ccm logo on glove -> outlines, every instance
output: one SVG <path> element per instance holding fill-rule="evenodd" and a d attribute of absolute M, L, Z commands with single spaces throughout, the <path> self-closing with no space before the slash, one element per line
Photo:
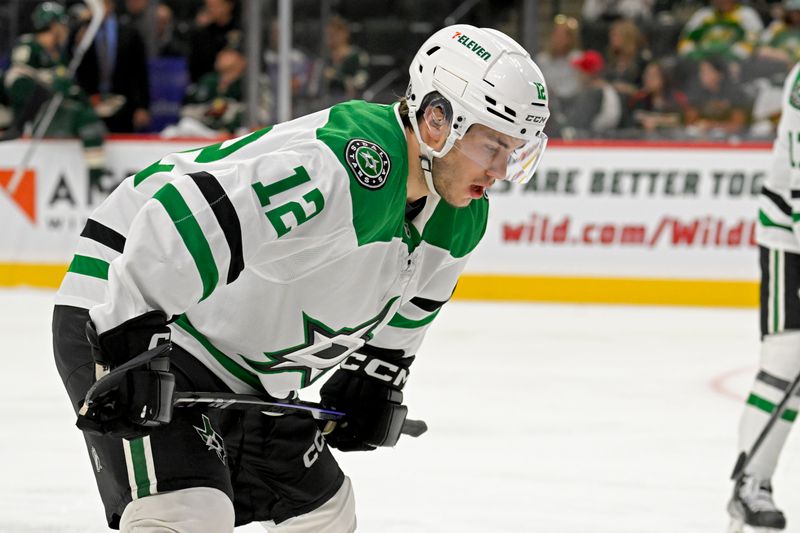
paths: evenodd
<path fill-rule="evenodd" d="M 341 365 L 341 369 L 358 373 L 362 373 L 372 378 L 391 384 L 398 389 L 402 389 L 408 378 L 408 369 L 375 358 L 369 357 L 360 353 L 352 353 Z"/>

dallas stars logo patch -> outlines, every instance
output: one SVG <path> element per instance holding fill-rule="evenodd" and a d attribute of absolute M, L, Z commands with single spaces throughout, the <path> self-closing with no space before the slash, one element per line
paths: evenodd
<path fill-rule="evenodd" d="M 353 139 L 348 142 L 345 152 L 345 159 L 348 165 L 353 172 L 358 182 L 363 186 L 370 189 L 378 189 L 383 186 L 390 171 L 391 165 L 388 154 L 377 144 L 363 139 Z"/>
<path fill-rule="evenodd" d="M 194 427 L 209 450 L 214 451 L 223 464 L 226 464 L 226 454 L 222 438 L 216 432 L 211 425 L 210 421 L 204 413 L 202 416 L 203 427 L 202 429 L 196 426 L 192 426 Z"/>

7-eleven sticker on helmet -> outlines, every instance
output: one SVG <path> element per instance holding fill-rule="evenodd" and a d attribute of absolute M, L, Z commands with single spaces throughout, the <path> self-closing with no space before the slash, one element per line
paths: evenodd
<path fill-rule="evenodd" d="M 11 181 L 16 169 L 12 168 L 0 168 L 0 187 L 5 193 L 21 210 L 31 222 L 36 222 L 36 208 L 35 204 L 36 180 L 36 173 L 34 169 L 28 168 L 21 174 L 21 178 L 12 183 Z"/>

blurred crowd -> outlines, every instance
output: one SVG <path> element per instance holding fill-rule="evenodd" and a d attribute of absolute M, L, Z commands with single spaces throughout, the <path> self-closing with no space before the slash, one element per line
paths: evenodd
<path fill-rule="evenodd" d="M 553 96 L 553 117 L 548 124 L 550 136 L 572 138 L 599 137 L 623 138 L 734 139 L 767 139 L 773 135 L 780 111 L 782 82 L 800 56 L 800 0 L 787 0 L 749 4 L 736 0 L 708 0 L 680 18 L 681 3 L 659 3 L 654 0 L 584 0 L 580 18 L 556 15 L 544 50 L 535 55 Z"/>
<path fill-rule="evenodd" d="M 554 0 L 546 6 L 573 14 L 551 14 L 538 25 L 541 48 L 533 53 L 544 74 L 551 94 L 552 117 L 547 127 L 549 137 L 576 138 L 768 139 L 773 133 L 780 109 L 781 84 L 800 55 L 800 0 L 755 1 L 711 0 Z M 0 53 L 0 136 L 7 139 L 33 132 L 46 104 L 56 94 L 61 102 L 46 135 L 80 137 L 92 168 L 102 169 L 102 143 L 106 133 L 159 133 L 166 136 L 215 136 L 239 133 L 248 126 L 270 124 L 276 120 L 276 97 L 278 24 L 271 15 L 266 21 L 258 83 L 258 113 L 245 124 L 244 81 L 247 70 L 240 0 L 103 0 L 105 17 L 73 78 L 68 75 L 68 65 L 87 29 L 91 13 L 79 0 L 52 0 L 31 5 L 30 22 L 4 57 Z M 445 24 L 445 20 L 406 22 L 390 15 L 354 22 L 332 10 L 317 31 L 302 26 L 302 14 L 297 14 L 290 60 L 292 97 L 295 116 L 353 98 L 394 99 L 403 91 L 388 82 L 406 79 L 398 57 L 409 54 L 405 37 L 415 25 L 428 24 L 423 33 Z M 502 12 L 504 17 L 493 24 L 520 27 L 520 1 L 494 2 L 467 22 L 481 24 L 487 13 Z M 383 37 L 363 47 L 352 43 L 353 28 L 373 29 Z M 370 91 L 376 85 L 393 87 L 393 91 Z"/>
<path fill-rule="evenodd" d="M 46 134 L 52 137 L 81 137 L 87 150 L 87 160 L 98 160 L 103 137 L 108 133 L 160 133 L 167 136 L 184 135 L 213 137 L 239 133 L 245 129 L 244 81 L 247 68 L 239 0 L 198 0 L 194 14 L 179 21 L 169 3 L 146 0 L 103 0 L 104 18 L 73 76 L 69 76 L 68 67 L 88 29 L 92 14 L 84 2 L 51 0 L 35 4 L 30 14 L 30 30 L 17 37 L 6 59 L 0 57 L 0 138 L 11 139 L 34 131 L 50 98 L 58 96 L 60 104 Z M 321 108 L 346 99 L 359 98 L 368 80 L 368 55 L 350 42 L 349 22 L 334 13 L 327 18 L 324 30 L 324 57 L 313 57 L 296 48 L 291 55 L 291 88 L 294 96 Z M 279 25 L 275 21 L 268 25 L 259 77 L 257 125 L 270 124 L 276 116 L 273 80 L 277 79 L 278 61 L 277 46 Z"/>

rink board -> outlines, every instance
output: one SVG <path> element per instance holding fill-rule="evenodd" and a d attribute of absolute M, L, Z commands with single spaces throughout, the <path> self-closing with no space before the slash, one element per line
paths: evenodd
<path fill-rule="evenodd" d="M 757 248 L 755 242 L 756 197 L 769 165 L 769 146 L 762 144 L 741 145 L 589 142 L 561 143 L 551 145 L 534 180 L 522 187 L 499 182 L 491 191 L 491 213 L 484 240 L 474 254 L 454 296 L 458 298 L 502 300 L 741 306 L 757 306 Z M 108 174 L 97 187 L 90 188 L 78 141 L 43 141 L 28 170 L 10 194 L 11 173 L 27 147 L 28 141 L 0 143 L 0 205 L 0 286 L 23 285 L 53 287 L 58 285 L 87 216 L 122 179 L 167 154 L 211 143 L 200 139 L 165 140 L 113 137 L 107 144 Z"/>

